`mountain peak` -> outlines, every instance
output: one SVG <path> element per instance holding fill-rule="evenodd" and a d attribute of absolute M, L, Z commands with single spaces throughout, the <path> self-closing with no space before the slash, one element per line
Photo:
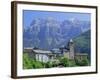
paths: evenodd
<path fill-rule="evenodd" d="M 30 25 L 31 26 L 26 27 L 28 28 L 23 30 L 25 30 L 23 34 L 24 36 L 24 47 L 31 47 L 35 45 L 37 46 L 35 47 L 38 47 L 42 49 L 50 49 L 48 50 L 55 48 L 59 48 L 63 46 L 61 45 L 65 46 L 68 41 L 73 38 L 81 34 L 82 32 L 81 28 L 82 29 L 84 29 L 84 30 L 91 27 L 89 26 L 91 25 L 86 24 L 86 22 L 83 22 L 79 21 L 77 25 L 76 23 L 78 20 L 74 18 L 71 19 L 71 21 L 67 19 L 67 20 L 60 21 L 56 19 L 55 19 L 52 17 L 48 17 L 46 18 L 41 18 L 41 19 L 39 18 L 33 19 Z"/>

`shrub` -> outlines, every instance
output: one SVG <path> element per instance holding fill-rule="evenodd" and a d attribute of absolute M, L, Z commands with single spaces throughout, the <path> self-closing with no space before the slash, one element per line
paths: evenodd
<path fill-rule="evenodd" d="M 69 59 L 64 57 L 63 56 L 60 60 L 60 64 L 62 64 L 62 66 L 67 67 L 69 66 Z"/>
<path fill-rule="evenodd" d="M 48 61 L 45 65 L 46 68 L 50 68 L 54 66 L 53 65 L 52 62 Z"/>
<path fill-rule="evenodd" d="M 72 67 L 76 66 L 76 64 L 75 60 L 69 60 L 69 66 Z"/>
<path fill-rule="evenodd" d="M 79 59 L 75 59 L 76 65 L 81 66 L 88 66 L 89 64 L 89 63 L 88 59 L 85 58 L 81 60 Z"/>
<path fill-rule="evenodd" d="M 80 65 L 84 66 L 88 66 L 89 62 L 88 59 L 83 59 L 82 62 L 82 64 Z"/>
<path fill-rule="evenodd" d="M 44 68 L 44 66 L 42 62 L 36 61 L 33 60 L 32 63 L 33 68 Z"/>
<path fill-rule="evenodd" d="M 32 64 L 32 60 L 29 58 L 27 53 L 24 53 L 23 58 L 23 68 L 25 69 L 29 69 L 33 68 Z"/>
<path fill-rule="evenodd" d="M 30 58 L 29 57 L 27 53 L 24 53 L 23 58 L 23 68 L 26 69 L 39 68 L 44 68 L 44 64 L 43 63 Z"/>

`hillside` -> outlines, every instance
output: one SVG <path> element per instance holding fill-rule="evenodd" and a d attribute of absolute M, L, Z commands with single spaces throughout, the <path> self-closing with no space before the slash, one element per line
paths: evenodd
<path fill-rule="evenodd" d="M 77 52 L 84 53 L 88 53 L 90 57 L 91 45 L 91 39 L 90 35 L 91 37 L 90 30 L 89 30 L 84 33 L 75 38 L 74 37 L 75 47 L 75 51 Z"/>

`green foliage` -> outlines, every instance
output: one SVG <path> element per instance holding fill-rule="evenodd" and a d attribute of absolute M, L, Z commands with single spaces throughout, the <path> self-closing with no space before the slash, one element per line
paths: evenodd
<path fill-rule="evenodd" d="M 75 60 L 69 60 L 69 66 L 72 67 L 76 66 L 76 64 Z"/>
<path fill-rule="evenodd" d="M 87 66 L 89 64 L 88 59 L 83 59 L 82 61 L 82 65 L 85 66 Z"/>
<path fill-rule="evenodd" d="M 39 68 L 44 68 L 44 63 L 40 62 L 30 58 L 29 57 L 27 53 L 24 53 L 23 58 L 23 68 L 26 69 Z"/>
<path fill-rule="evenodd" d="M 53 65 L 49 60 L 45 65 L 46 68 L 50 68 L 54 66 Z"/>
<path fill-rule="evenodd" d="M 65 67 L 68 67 L 69 65 L 69 59 L 67 58 L 63 57 L 60 59 L 60 63 Z"/>
<path fill-rule="evenodd" d="M 54 60 L 53 63 L 52 61 L 53 67 L 57 67 L 59 64 L 60 63 L 58 59 Z"/>
<path fill-rule="evenodd" d="M 74 60 L 69 59 L 64 57 L 60 57 L 59 59 L 56 59 L 52 61 L 49 61 L 45 63 L 38 61 L 35 60 L 30 58 L 29 57 L 27 53 L 24 53 L 23 58 L 23 68 L 26 69 L 30 69 L 43 68 L 47 68 L 58 67 L 62 66 L 60 67 L 68 67 L 81 66 L 88 66 L 90 64 L 88 59 L 84 57 L 81 59 L 77 58 Z"/>
<path fill-rule="evenodd" d="M 90 41 L 91 37 L 90 39 L 91 34 L 90 36 L 90 30 L 80 35 L 75 38 L 74 39 L 75 45 L 76 47 L 75 48 L 76 52 L 87 53 L 89 54 L 90 52 L 90 47 L 91 39 Z M 80 45 L 79 46 L 79 44 L 80 44 Z"/>
<path fill-rule="evenodd" d="M 86 58 L 81 59 L 83 60 L 77 59 L 75 59 L 76 65 L 79 66 L 88 66 L 89 64 L 89 60 Z"/>
<path fill-rule="evenodd" d="M 46 68 L 56 67 L 59 66 L 59 60 L 57 58 L 56 60 L 50 61 L 49 60 L 46 64 Z"/>
<path fill-rule="evenodd" d="M 34 61 L 33 59 L 32 64 L 33 68 L 44 68 L 43 63 L 38 61 Z"/>
<path fill-rule="evenodd" d="M 24 53 L 23 58 L 23 68 L 25 69 L 29 69 L 33 68 L 32 64 L 32 60 L 29 58 L 27 53 Z"/>

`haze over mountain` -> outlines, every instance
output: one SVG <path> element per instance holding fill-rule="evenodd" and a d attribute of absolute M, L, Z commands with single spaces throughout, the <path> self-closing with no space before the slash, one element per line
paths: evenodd
<path fill-rule="evenodd" d="M 47 17 L 49 18 L 39 18 L 33 19 L 29 26 L 28 27 L 24 27 L 23 34 L 23 41 L 24 47 L 36 47 L 41 49 L 45 49 L 49 50 L 55 48 L 59 48 L 67 45 L 67 43 L 69 40 L 74 38 L 89 30 L 90 30 L 90 22 L 88 21 L 81 21 L 77 19 L 68 19 L 61 21 L 58 20 L 52 17 Z"/>

